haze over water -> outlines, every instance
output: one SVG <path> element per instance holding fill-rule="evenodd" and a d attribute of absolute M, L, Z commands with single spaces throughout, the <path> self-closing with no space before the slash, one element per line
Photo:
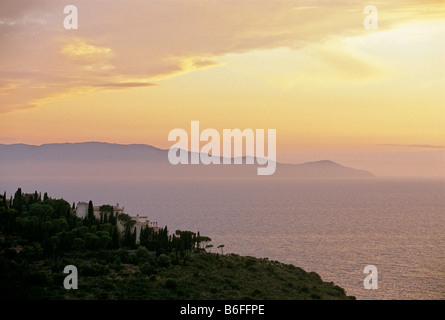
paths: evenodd
<path fill-rule="evenodd" d="M 64 197 L 69 203 L 92 200 L 95 205 L 119 203 L 129 215 L 144 215 L 173 232 L 178 229 L 195 231 L 212 238 L 213 252 L 220 251 L 215 247 L 224 243 L 224 253 L 234 253 L 266 258 L 296 265 L 308 271 L 315 271 L 326 281 L 332 281 L 359 299 L 445 299 L 445 181 L 437 179 L 334 179 L 330 180 L 314 179 L 194 179 L 140 180 L 111 179 L 101 180 L 71 179 L 44 179 L 3 180 L 0 185 L 9 195 L 21 186 L 23 192 L 46 191 L 53 197 Z M 365 276 L 363 270 L 366 265 L 375 265 L 378 269 L 378 290 L 364 290 L 363 283 Z"/>

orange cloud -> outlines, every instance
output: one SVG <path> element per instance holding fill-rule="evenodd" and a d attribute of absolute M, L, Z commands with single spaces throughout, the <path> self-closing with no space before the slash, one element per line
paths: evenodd
<path fill-rule="evenodd" d="M 161 79 L 210 67 L 221 66 L 220 57 L 232 53 L 240 53 L 284 47 L 297 50 L 336 36 L 363 34 L 363 6 L 349 1 L 301 1 L 297 7 L 294 1 L 159 1 L 76 1 L 79 15 L 79 30 L 67 30 L 63 28 L 63 5 L 56 1 L 19 1 L 5 0 L 0 3 L 0 41 L 2 45 L 0 60 L 3 66 L 0 72 L 0 113 L 24 109 L 73 92 L 149 86 L 156 83 Z M 444 9 L 438 2 L 406 1 L 385 2 L 376 0 L 375 5 L 382 10 L 380 28 L 384 29 L 407 20 L 416 18 L 419 12 L 425 13 L 425 17 L 435 17 L 443 15 Z M 375 66 L 355 55 L 344 56 L 345 51 L 321 51 L 315 52 L 314 56 L 338 74 L 351 77 L 374 76 L 377 72 Z"/>

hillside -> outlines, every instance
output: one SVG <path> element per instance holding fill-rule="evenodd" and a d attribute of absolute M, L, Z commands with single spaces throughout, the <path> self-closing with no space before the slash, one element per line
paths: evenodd
<path fill-rule="evenodd" d="M 119 300 L 136 299 L 159 300 L 190 300 L 239 300 L 243 299 L 268 300 L 349 300 L 355 298 L 346 295 L 345 290 L 334 284 L 322 281 L 319 275 L 313 272 L 309 273 L 298 267 L 264 259 L 240 256 L 234 254 L 224 255 L 202 252 L 191 255 L 183 262 L 175 261 L 174 255 L 155 257 L 143 253 L 145 250 L 138 250 L 135 255 L 130 255 L 127 250 L 87 252 L 73 252 L 60 259 L 35 260 L 30 263 L 24 254 L 17 254 L 13 249 L 7 249 L 3 239 L 0 261 L 0 299 L 58 299 L 93 300 L 114 299 Z M 62 284 L 67 275 L 62 272 L 66 265 L 78 265 L 79 279 L 77 290 L 65 290 Z"/>
<path fill-rule="evenodd" d="M 193 299 L 197 300 L 230 299 L 354 299 L 347 296 L 344 290 L 332 283 L 323 282 L 319 275 L 313 272 L 309 273 L 300 268 L 265 259 L 238 256 L 234 254 L 224 255 L 222 244 L 216 247 L 217 253 L 206 252 L 213 246 L 205 245 L 213 240 L 196 232 L 176 230 L 172 235 L 166 227 L 156 230 L 147 225 L 142 228 L 138 242 L 133 221 L 124 213 L 115 213 L 106 206 L 102 206 L 99 220 L 91 211 L 83 220 L 75 214 L 75 210 L 64 199 L 52 199 L 45 193 L 42 201 L 41 193 L 25 194 L 19 188 L 9 202 L 5 196 L 0 196 L 0 299 L 115 299 L 119 300 L 136 299 Z M 68 290 L 64 288 L 64 267 L 74 265 L 78 271 L 78 289 Z M 125 231 L 119 232 L 116 221 L 125 222 Z"/>

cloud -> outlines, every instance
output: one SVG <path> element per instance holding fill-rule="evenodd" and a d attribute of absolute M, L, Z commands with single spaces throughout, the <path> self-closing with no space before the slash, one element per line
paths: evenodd
<path fill-rule="evenodd" d="M 78 57 L 87 58 L 102 59 L 107 58 L 111 56 L 112 52 L 111 48 L 97 46 L 87 43 L 84 39 L 78 38 L 72 38 L 67 41 L 68 43 L 62 48 L 61 52 L 71 57 Z"/>
<path fill-rule="evenodd" d="M 37 108 L 37 105 L 35 104 L 29 104 L 27 105 L 11 105 L 1 108 L 0 109 L 0 114 L 2 113 L 6 113 L 16 111 L 25 110 L 30 109 Z"/>
<path fill-rule="evenodd" d="M 386 147 L 392 147 L 409 148 L 413 148 L 432 149 L 445 149 L 445 146 L 439 145 L 433 145 L 415 144 L 380 144 L 377 146 Z"/>
<path fill-rule="evenodd" d="M 100 87 L 119 88 L 124 88 L 141 87 L 156 86 L 156 84 L 150 83 L 129 82 L 128 82 L 122 82 L 118 83 L 106 83 L 91 85 L 94 87 Z"/>
<path fill-rule="evenodd" d="M 300 1 L 296 7 L 295 1 L 288 0 L 278 1 L 259 0 L 253 1 L 102 1 L 76 0 L 79 17 L 79 30 L 67 30 L 63 29 L 63 4 L 57 1 L 25 0 L 21 1 L 5 0 L 0 2 L 0 42 L 2 46 L 0 53 L 0 112 L 7 112 L 37 105 L 61 95 L 87 90 L 104 90 L 121 89 L 140 86 L 152 86 L 161 79 L 200 69 L 219 66 L 218 57 L 232 53 L 244 53 L 257 50 L 285 47 L 298 50 L 314 43 L 321 43 L 333 36 L 363 34 L 363 5 L 348 1 Z M 347 77 L 365 77 L 374 75 L 377 68 L 354 56 L 343 57 L 341 52 L 321 52 L 316 57 Z M 387 12 L 400 12 L 402 7 L 404 15 L 398 14 L 399 22 L 416 17 L 416 9 L 425 3 L 416 1 L 387 3 L 376 1 L 377 8 L 381 6 L 388 11 L 380 16 L 385 23 L 379 24 L 379 29 L 396 23 Z M 340 70 L 342 64 L 348 67 Z"/>

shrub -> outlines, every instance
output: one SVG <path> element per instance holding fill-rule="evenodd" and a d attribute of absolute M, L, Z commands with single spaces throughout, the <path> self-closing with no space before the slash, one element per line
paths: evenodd
<path fill-rule="evenodd" d="M 118 256 L 113 262 L 111 265 L 111 268 L 118 272 L 118 271 L 122 270 L 123 267 L 122 267 L 120 258 Z"/>
<path fill-rule="evenodd" d="M 142 264 L 139 268 L 142 274 L 149 276 L 153 274 L 156 274 L 156 268 L 149 263 L 147 262 L 143 264 Z"/>
<path fill-rule="evenodd" d="M 141 263 L 150 262 L 152 259 L 152 257 L 148 250 L 143 246 L 141 246 L 137 249 L 136 254 L 137 261 L 140 265 Z"/>
<path fill-rule="evenodd" d="M 253 266 L 249 266 L 247 269 L 248 271 L 252 272 L 256 273 L 254 272 L 258 272 L 258 268 L 257 267 L 252 265 Z"/>
<path fill-rule="evenodd" d="M 127 250 L 123 249 L 119 249 L 118 252 L 119 257 L 123 264 L 124 263 L 128 263 L 130 260 L 130 256 Z"/>
<path fill-rule="evenodd" d="M 168 279 L 165 284 L 165 286 L 168 290 L 169 289 L 173 290 L 177 288 L 177 283 L 176 281 L 172 279 Z"/>
<path fill-rule="evenodd" d="M 129 272 L 125 270 L 121 270 L 119 273 L 120 276 L 124 277 L 128 277 L 129 276 Z"/>
<path fill-rule="evenodd" d="M 255 259 L 250 258 L 246 258 L 246 260 L 245 264 L 246 268 L 250 268 L 248 267 L 255 265 L 256 263 Z"/>
<path fill-rule="evenodd" d="M 98 276 L 107 274 L 107 267 L 99 264 L 97 263 L 93 263 L 89 265 L 82 265 L 80 270 L 80 274 L 86 276 Z"/>
<path fill-rule="evenodd" d="M 260 295 L 262 293 L 259 289 L 256 289 L 252 292 L 252 296 L 256 297 Z"/>
<path fill-rule="evenodd" d="M 165 254 L 161 254 L 158 259 L 158 263 L 160 267 L 166 267 L 170 266 L 170 258 Z"/>

